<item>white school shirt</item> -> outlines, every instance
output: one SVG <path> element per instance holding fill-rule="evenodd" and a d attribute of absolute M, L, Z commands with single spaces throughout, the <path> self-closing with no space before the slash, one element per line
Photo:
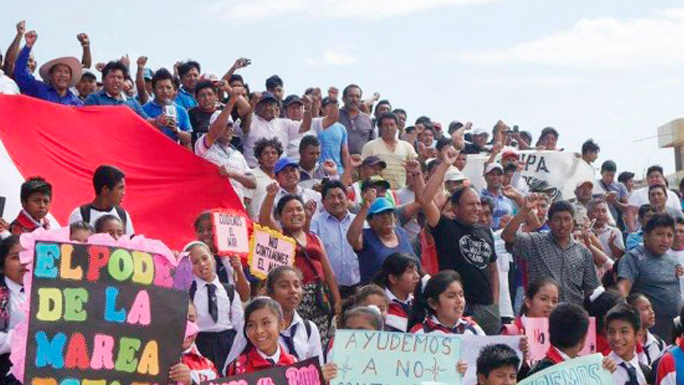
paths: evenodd
<path fill-rule="evenodd" d="M 636 370 L 637 380 L 639 385 L 643 385 L 647 384 L 645 376 L 641 369 L 639 363 L 639 359 L 635 353 L 634 356 L 628 363 L 621 358 L 614 352 L 609 353 L 610 358 L 614 360 L 617 365 L 617 370 L 612 374 L 615 385 L 622 385 L 626 384 L 629 380 L 628 372 L 621 364 L 626 362 L 630 366 L 634 367 Z"/>
<path fill-rule="evenodd" d="M 0 332 L 0 354 L 10 353 L 11 347 L 11 339 L 13 331 L 17 324 L 21 322 L 25 319 L 25 315 L 24 311 L 20 309 L 20 305 L 26 301 L 26 294 L 23 290 L 23 286 L 18 284 L 6 277 L 4 277 L 4 281 L 9 290 L 9 317 L 7 330 L 4 332 Z"/>
<path fill-rule="evenodd" d="M 472 325 L 473 330 L 467 329 L 461 335 L 469 335 L 486 336 L 486 334 L 482 328 L 476 324 Z M 443 324 L 439 321 L 435 315 L 430 315 L 431 319 L 433 323 L 449 328 L 449 327 Z M 450 334 L 441 330 L 433 330 L 427 333 L 428 334 Z M 460 318 L 458 322 L 454 327 L 455 327 L 461 324 L 469 324 L 464 318 Z M 423 328 L 419 328 L 414 334 L 426 334 Z M 457 333 L 450 333 L 455 334 Z"/>
<path fill-rule="evenodd" d="M 294 346 L 300 361 L 315 357 L 318 357 L 320 365 L 324 365 L 324 359 L 322 350 L 320 333 L 315 323 L 302 319 L 300 315 L 295 311 L 291 325 L 281 333 L 290 336 L 291 331 L 295 325 L 297 325 L 293 340 Z M 236 359 L 243 351 L 247 344 L 247 340 L 244 332 L 240 329 L 236 336 L 226 361 L 226 365 Z M 295 355 L 289 351 L 284 339 L 280 336 L 279 343 L 289 354 Z M 307 334 L 305 322 L 309 324 L 311 328 L 311 335 L 307 337 Z"/>
<path fill-rule="evenodd" d="M 492 233 L 497 257 L 497 263 L 499 282 L 499 304 L 500 316 L 503 317 L 514 318 L 515 315 L 510 294 L 509 281 L 509 271 L 514 260 L 512 254 L 506 250 L 505 243 L 501 237 L 502 229 Z"/>
<path fill-rule="evenodd" d="M 650 331 L 646 330 L 647 335 L 645 344 L 643 346 L 644 351 L 638 354 L 639 361 L 647 365 L 652 366 L 654 361 L 662 356 L 664 352 L 668 349 L 668 344 L 663 341 L 659 342 L 655 337 Z"/>
<path fill-rule="evenodd" d="M 218 312 L 218 321 L 215 323 L 209 313 L 207 282 L 198 277 L 194 277 L 197 287 L 193 301 L 197 312 L 197 322 L 200 332 L 222 332 L 231 329 L 235 329 L 237 325 L 242 322 L 243 314 L 242 304 L 236 291 L 234 295 L 232 303 L 223 285 L 219 280 L 217 275 L 212 282 L 216 288 L 216 292 Z"/>
<path fill-rule="evenodd" d="M 90 213 L 90 219 L 89 223 L 94 227 L 97 220 L 101 217 L 105 215 L 112 215 L 120 219 L 117 211 L 114 206 L 108 211 L 100 211 L 91 206 Z M 126 221 L 126 226 L 123 232 L 127 235 L 134 235 L 134 229 L 132 223 L 132 219 L 130 213 L 126 211 L 127 216 Z M 81 213 L 80 206 L 73 210 L 69 218 L 69 224 L 84 220 L 82 219 Z"/>

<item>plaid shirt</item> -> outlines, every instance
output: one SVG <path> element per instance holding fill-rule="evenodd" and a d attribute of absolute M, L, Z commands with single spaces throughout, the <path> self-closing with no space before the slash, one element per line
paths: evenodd
<path fill-rule="evenodd" d="M 583 245 L 571 238 L 569 245 L 564 249 L 557 244 L 551 232 L 543 232 L 539 233 L 518 233 L 515 238 L 513 251 L 514 255 L 525 257 L 528 263 L 529 282 L 549 277 L 555 279 L 560 285 L 560 301 L 572 302 L 581 306 L 585 295 L 591 293 L 599 284 L 594 265 L 593 258 L 589 250 Z"/>

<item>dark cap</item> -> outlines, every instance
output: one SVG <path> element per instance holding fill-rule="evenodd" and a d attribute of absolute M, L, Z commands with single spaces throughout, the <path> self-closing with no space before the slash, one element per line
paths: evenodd
<path fill-rule="evenodd" d="M 322 107 L 326 107 L 328 104 L 335 103 L 335 104 L 339 102 L 338 101 L 329 97 L 326 97 L 322 99 L 321 104 Z"/>
<path fill-rule="evenodd" d="M 270 102 L 277 102 L 278 100 L 272 93 L 268 92 L 264 92 L 261 94 L 261 98 L 258 103 L 261 104 L 261 103 Z"/>
<path fill-rule="evenodd" d="M 372 176 L 361 183 L 361 190 L 363 191 L 370 187 L 375 186 L 379 186 L 383 187 L 387 190 L 391 189 L 390 188 L 390 183 L 381 177 L 376 175 L 377 176 Z"/>
<path fill-rule="evenodd" d="M 301 99 L 298 95 L 294 95 L 294 94 L 286 97 L 283 102 L 283 105 L 285 108 L 292 104 L 299 103 L 297 104 L 303 105 L 303 103 Z"/>
<path fill-rule="evenodd" d="M 361 166 L 374 166 L 379 164 L 384 170 L 387 166 L 387 164 L 378 157 L 373 155 L 374 156 L 369 156 L 364 159 L 361 164 Z"/>

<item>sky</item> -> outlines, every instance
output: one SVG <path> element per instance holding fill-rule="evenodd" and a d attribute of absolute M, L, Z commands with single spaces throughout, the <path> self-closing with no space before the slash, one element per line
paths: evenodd
<path fill-rule="evenodd" d="M 684 116 L 681 90 L 684 85 L 684 5 L 681 1 L 605 0 L 251 0 L 138 1 L 120 0 L 115 2 L 34 0 L 29 7 L 26 2 L 6 2 L 0 15 L 0 46 L 4 51 L 16 34 L 15 24 L 22 19 L 27 21 L 27 30 L 36 30 L 39 37 L 34 49 L 39 64 L 57 56 L 81 56 L 76 34 L 85 31 L 90 37 L 94 62 L 112 60 L 128 53 L 133 64 L 139 55 L 148 55 L 150 68 L 171 67 L 177 61 L 192 58 L 201 62 L 202 71 L 222 75 L 238 57 L 250 57 L 253 65 L 240 71 L 253 90 L 264 90 L 265 78 L 276 73 L 284 79 L 286 93 L 302 94 L 308 86 L 343 88 L 348 83 L 359 83 L 367 96 L 377 91 L 395 107 L 407 110 L 409 123 L 424 114 L 446 126 L 451 120 L 472 121 L 475 127 L 491 129 L 498 119 L 532 133 L 535 139 L 543 127 L 552 126 L 560 132 L 559 145 L 567 150 L 579 151 L 584 140 L 592 137 L 602 148 L 597 164 L 609 159 L 616 161 L 619 171 L 630 170 L 641 176 L 650 164 L 661 164 L 667 173 L 674 172 L 674 150 L 657 148 L 657 126 Z"/>

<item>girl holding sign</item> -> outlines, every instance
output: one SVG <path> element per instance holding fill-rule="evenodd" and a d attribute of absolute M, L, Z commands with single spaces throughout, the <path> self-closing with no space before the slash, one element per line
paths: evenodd
<path fill-rule="evenodd" d="M 548 318 L 552 311 L 559 302 L 559 288 L 557 282 L 551 278 L 544 278 L 529 283 L 525 294 L 523 307 L 521 310 L 521 316 L 516 318 L 513 324 L 506 324 L 502 326 L 501 335 L 525 335 L 525 325 L 527 318 Z"/>
<path fill-rule="evenodd" d="M 414 257 L 403 253 L 396 253 L 389 256 L 384 260 L 380 271 L 376 274 L 375 283 L 384 288 L 385 294 L 389 300 L 389 306 L 386 317 L 385 326 L 385 330 L 390 331 L 407 332 L 409 314 L 414 302 L 413 292 L 420 280 L 417 261 Z"/>
<path fill-rule="evenodd" d="M 220 257 L 216 255 L 217 251 L 215 243 L 215 235 L 210 211 L 205 211 L 198 216 L 194 224 L 197 240 L 202 242 L 208 245 L 215 259 L 216 273 L 221 282 L 234 285 L 242 301 L 248 301 L 250 297 L 250 284 L 244 272 L 240 257 L 235 256 L 229 257 Z"/>
<path fill-rule="evenodd" d="M 272 214 L 275 197 L 281 187 L 276 183 L 267 186 L 267 195 L 262 205 L 260 213 L 260 224 L 282 232 L 286 235 L 295 239 L 297 243 L 294 266 L 302 272 L 302 284 L 303 294 L 301 303 L 297 309 L 302 318 L 313 321 L 317 326 L 321 334 L 322 344 L 327 345 L 329 335 L 333 328 L 332 322 L 333 314 L 340 314 L 341 300 L 336 280 L 326 252 L 320 239 L 313 233 L 308 231 L 310 219 L 316 209 L 304 204 L 300 196 L 288 194 L 279 199 L 275 209 L 275 219 Z"/>
<path fill-rule="evenodd" d="M 287 367 L 299 361 L 296 357 L 288 353 L 280 344 L 280 336 L 285 327 L 285 322 L 282 308 L 278 302 L 268 297 L 259 297 L 250 302 L 245 310 L 245 320 L 243 332 L 249 342 L 239 356 L 227 366 L 225 372 L 226 376 L 232 376 L 252 373 L 277 367 Z M 336 377 L 337 373 L 337 366 L 332 362 L 321 367 L 324 379 L 328 381 Z"/>

